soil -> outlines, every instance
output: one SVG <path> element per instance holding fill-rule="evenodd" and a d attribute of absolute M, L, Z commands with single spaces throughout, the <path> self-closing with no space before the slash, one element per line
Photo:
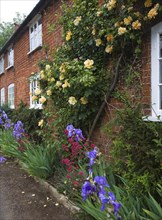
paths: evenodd
<path fill-rule="evenodd" d="M 7 159 L 6 163 L 0 164 L 0 220 L 76 220 L 77 218 L 67 209 L 62 205 L 58 203 L 56 199 L 51 196 L 51 194 L 44 189 L 30 176 L 23 170 L 22 170 L 18 164 L 13 161 Z"/>

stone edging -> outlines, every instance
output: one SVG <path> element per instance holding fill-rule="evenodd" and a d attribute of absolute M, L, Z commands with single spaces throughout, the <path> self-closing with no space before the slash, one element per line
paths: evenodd
<path fill-rule="evenodd" d="M 73 213 L 76 213 L 80 211 L 80 208 L 74 205 L 68 198 L 69 197 L 64 196 L 64 195 L 59 193 L 56 188 L 55 188 L 47 182 L 43 180 L 36 177 L 33 177 L 35 181 L 39 183 L 39 185 L 43 187 L 48 191 L 52 194 L 51 195 L 57 199 L 59 203 L 63 205 Z"/>

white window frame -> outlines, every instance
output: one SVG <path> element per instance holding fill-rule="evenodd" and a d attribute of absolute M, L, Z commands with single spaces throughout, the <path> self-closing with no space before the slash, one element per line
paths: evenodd
<path fill-rule="evenodd" d="M 9 48 L 8 51 L 8 57 L 7 66 L 8 64 L 7 69 L 13 66 L 14 66 L 14 49 L 13 48 Z"/>
<path fill-rule="evenodd" d="M 29 36 L 30 46 L 30 50 L 29 54 L 31 52 L 40 46 L 42 46 L 42 17 L 40 16 L 38 17 L 34 20 L 33 21 L 29 27 Z"/>
<path fill-rule="evenodd" d="M 151 116 L 148 117 L 149 120 L 154 121 L 162 121 L 162 109 L 160 109 L 160 86 L 162 86 L 162 85 L 160 82 L 160 67 L 159 62 L 162 58 L 160 58 L 160 44 L 159 37 L 161 33 L 162 35 L 162 22 L 159 23 L 152 27 L 151 32 L 151 101 L 152 109 Z"/>
<path fill-rule="evenodd" d="M 42 104 L 38 101 L 40 100 L 37 100 L 33 101 L 32 98 L 35 94 L 35 91 L 38 87 L 39 75 L 37 74 L 33 75 L 35 76 L 30 77 L 29 82 L 30 80 L 30 94 L 29 92 L 30 96 L 30 109 L 34 108 L 35 109 L 42 109 Z"/>
<path fill-rule="evenodd" d="M 0 74 L 4 73 L 4 57 L 2 55 L 0 58 Z"/>
<path fill-rule="evenodd" d="M 9 108 L 14 109 L 15 108 L 14 101 L 15 97 L 14 90 L 14 84 L 10 84 L 8 87 L 8 104 Z"/>
<path fill-rule="evenodd" d="M 0 106 L 3 106 L 5 103 L 5 89 L 3 87 L 0 91 L 0 96 L 1 94 L 0 98 L 1 102 L 0 101 Z"/>

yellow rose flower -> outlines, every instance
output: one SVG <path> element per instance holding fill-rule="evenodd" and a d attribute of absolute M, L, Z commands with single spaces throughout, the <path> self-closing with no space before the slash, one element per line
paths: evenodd
<path fill-rule="evenodd" d="M 127 32 L 127 29 L 125 27 L 122 27 L 118 28 L 118 34 L 121 35 L 122 35 Z"/>
<path fill-rule="evenodd" d="M 113 46 L 107 46 L 105 49 L 106 54 L 107 53 L 110 53 L 111 54 L 113 50 Z"/>
<path fill-rule="evenodd" d="M 72 33 L 71 31 L 68 31 L 66 35 L 66 41 L 69 41 L 71 39 Z"/>
<path fill-rule="evenodd" d="M 75 105 L 77 102 L 76 98 L 73 96 L 69 97 L 69 100 L 68 101 L 70 105 Z"/>
<path fill-rule="evenodd" d="M 100 39 L 96 39 L 95 41 L 96 43 L 97 48 L 98 47 L 102 44 L 102 40 Z"/>
<path fill-rule="evenodd" d="M 55 79 L 52 77 L 50 80 L 50 82 L 55 82 Z"/>
<path fill-rule="evenodd" d="M 152 5 L 152 0 L 146 0 L 144 4 L 145 7 L 151 7 Z"/>
<path fill-rule="evenodd" d="M 36 88 L 34 92 L 35 94 L 36 95 L 40 95 L 41 94 L 41 90 L 37 88 L 37 90 Z"/>
<path fill-rule="evenodd" d="M 49 68 L 51 68 L 49 64 L 48 63 L 45 67 L 46 72 L 47 71 L 51 69 Z"/>
<path fill-rule="evenodd" d="M 40 75 L 41 80 L 42 79 L 46 78 L 45 77 L 45 76 L 42 72 Z"/>
<path fill-rule="evenodd" d="M 38 126 L 42 127 L 44 123 L 44 120 L 42 119 L 38 122 Z"/>
<path fill-rule="evenodd" d="M 124 23 L 125 25 L 129 25 L 132 21 L 133 20 L 131 16 L 126 17 L 128 18 L 124 18 Z"/>
<path fill-rule="evenodd" d="M 65 78 L 63 74 L 62 73 L 59 77 L 60 80 L 63 80 Z"/>
<path fill-rule="evenodd" d="M 64 83 L 62 86 L 62 88 L 66 88 L 71 86 L 70 85 L 66 79 Z"/>
<path fill-rule="evenodd" d="M 117 22 L 113 25 L 116 27 L 120 27 L 120 22 Z"/>
<path fill-rule="evenodd" d="M 34 75 L 36 73 L 32 72 L 31 75 Z"/>
<path fill-rule="evenodd" d="M 139 18 L 143 17 L 141 16 L 143 15 L 139 12 L 135 12 L 134 15 L 135 15 Z"/>
<path fill-rule="evenodd" d="M 129 7 L 128 10 L 128 12 L 131 12 L 133 9 L 133 7 Z"/>
<path fill-rule="evenodd" d="M 52 93 L 51 90 L 47 90 L 46 92 L 48 96 L 51 96 Z"/>
<path fill-rule="evenodd" d="M 113 35 L 112 34 L 108 34 L 106 38 L 108 42 L 112 41 L 113 39 Z"/>
<path fill-rule="evenodd" d="M 32 95 L 32 101 L 34 101 L 38 99 L 38 97 L 34 95 L 33 97 Z"/>
<path fill-rule="evenodd" d="M 136 30 L 141 29 L 141 23 L 137 20 L 132 23 L 132 28 Z"/>
<path fill-rule="evenodd" d="M 78 26 L 79 22 L 83 19 L 82 18 L 81 16 L 77 16 L 73 23 L 74 23 L 75 26 Z"/>
<path fill-rule="evenodd" d="M 65 63 L 62 63 L 59 69 L 61 73 L 65 73 L 66 69 L 65 68 Z"/>
<path fill-rule="evenodd" d="M 84 105 L 88 103 L 88 101 L 85 97 L 81 97 L 80 100 L 82 105 L 83 104 Z"/>
<path fill-rule="evenodd" d="M 107 4 L 107 8 L 109 11 L 116 7 L 116 0 L 109 0 L 109 2 Z"/>
<path fill-rule="evenodd" d="M 97 13 L 97 17 L 99 17 L 104 13 L 101 11 L 97 11 L 96 15 Z"/>
<path fill-rule="evenodd" d="M 40 99 L 39 100 L 41 104 L 42 102 L 42 104 L 46 102 L 46 98 L 43 96 L 42 95 Z"/>
<path fill-rule="evenodd" d="M 149 11 L 147 16 L 149 20 L 150 19 L 155 18 L 158 13 L 157 14 L 158 7 L 159 9 L 159 4 L 156 4 L 154 8 L 153 8 Z"/>
<path fill-rule="evenodd" d="M 59 81 L 57 81 L 56 84 L 57 87 L 59 87 L 63 84 Z"/>
<path fill-rule="evenodd" d="M 84 63 L 84 68 L 86 68 L 91 69 L 93 67 L 94 61 L 89 59 L 87 59 Z"/>

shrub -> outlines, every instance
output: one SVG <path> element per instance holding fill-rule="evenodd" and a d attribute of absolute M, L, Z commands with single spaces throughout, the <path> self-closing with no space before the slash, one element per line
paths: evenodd
<path fill-rule="evenodd" d="M 128 180 L 128 190 L 136 195 L 139 194 L 150 191 L 154 195 L 155 195 L 157 184 L 161 182 L 161 147 L 162 124 L 157 122 L 156 123 L 143 120 L 141 106 L 137 105 L 136 107 L 130 107 L 126 106 L 123 110 L 117 111 L 117 117 L 114 125 L 120 126 L 120 130 L 118 134 L 114 137 L 113 144 L 111 152 L 112 155 L 114 172 L 117 173 L 124 178 Z"/>
<path fill-rule="evenodd" d="M 15 124 L 18 121 L 22 121 L 24 125 L 25 129 L 25 132 L 29 135 L 31 139 L 38 143 L 42 142 L 41 141 L 41 136 L 39 136 L 39 130 L 38 123 L 42 117 L 42 110 L 36 109 L 30 109 L 22 102 L 21 102 L 18 108 L 14 110 L 13 109 L 11 115 L 11 119 Z"/>

